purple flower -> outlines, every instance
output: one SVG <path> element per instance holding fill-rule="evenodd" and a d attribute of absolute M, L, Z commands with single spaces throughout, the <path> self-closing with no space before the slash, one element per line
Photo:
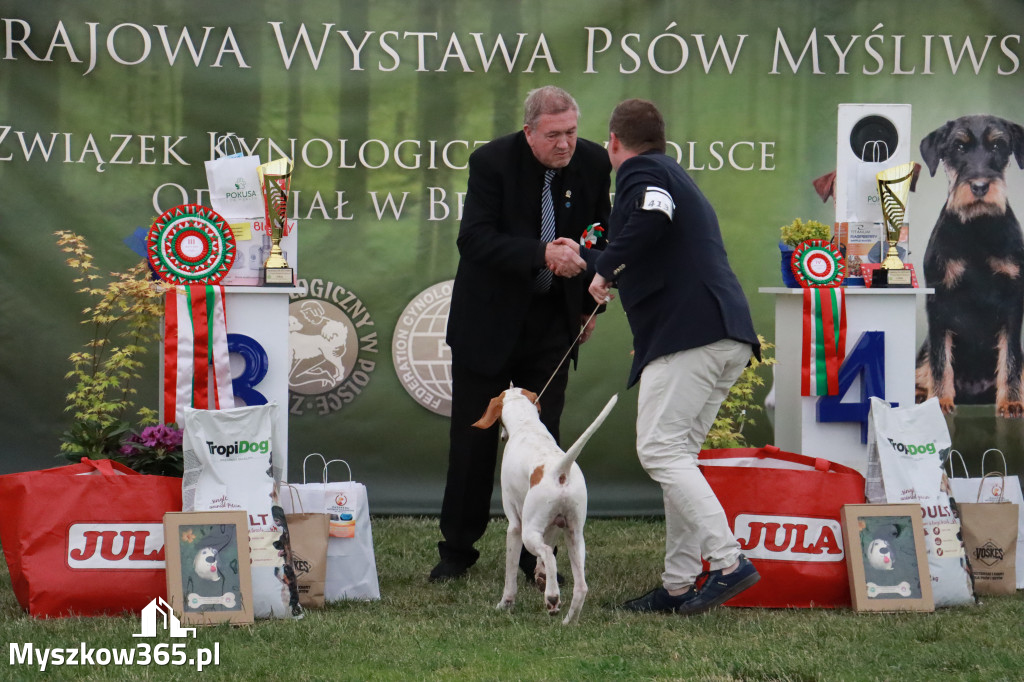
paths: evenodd
<path fill-rule="evenodd" d="M 157 426 L 152 426 L 144 428 L 139 436 L 139 441 L 148 447 L 162 447 L 170 449 L 182 446 L 182 432 L 176 428 L 161 424 Z"/>

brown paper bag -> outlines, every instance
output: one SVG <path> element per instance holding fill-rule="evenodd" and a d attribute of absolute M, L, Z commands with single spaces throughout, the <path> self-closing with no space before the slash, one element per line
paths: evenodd
<path fill-rule="evenodd" d="M 301 509 L 301 500 L 290 484 L 283 484 L 288 490 L 292 510 L 297 508 L 301 511 L 286 514 L 286 518 L 292 551 L 294 569 L 298 586 L 300 603 L 305 608 L 318 608 L 324 606 L 327 562 L 327 550 L 330 520 L 327 513 L 308 513 Z"/>
<path fill-rule="evenodd" d="M 964 544 L 972 570 L 976 595 L 1014 594 L 1016 587 L 1016 550 L 1019 508 L 1017 504 L 1006 502 L 1004 497 L 1002 501 L 958 503 Z M 982 480 L 992 474 L 986 474 Z"/>

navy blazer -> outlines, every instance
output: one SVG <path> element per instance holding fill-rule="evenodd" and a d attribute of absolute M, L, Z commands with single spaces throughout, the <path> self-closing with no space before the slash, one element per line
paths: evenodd
<path fill-rule="evenodd" d="M 650 152 L 626 159 L 616 173 L 616 201 L 610 218 L 609 243 L 602 253 L 585 255 L 607 281 L 615 282 L 634 337 L 634 357 L 627 385 L 633 386 L 649 361 L 674 352 L 699 347 L 726 338 L 750 343 L 759 357 L 760 347 L 743 290 L 730 266 L 714 209 L 698 187 L 673 158 Z M 673 217 L 662 211 L 641 208 L 649 186 L 667 191 L 674 205 Z"/>
<path fill-rule="evenodd" d="M 544 169 L 532 153 L 523 131 L 498 138 L 477 149 L 470 155 L 468 185 L 457 243 L 460 255 L 451 302 L 446 339 L 456 360 L 478 373 L 495 375 L 511 356 L 530 306 L 534 279 L 544 264 L 544 243 L 540 241 L 540 198 Z M 603 146 L 578 138 L 573 158 L 552 183 L 558 236 L 578 240 L 587 226 L 595 222 L 607 225 L 610 208 L 610 162 Z M 555 289 L 564 297 L 567 330 L 579 330 L 581 312 L 590 313 L 595 305 L 587 291 L 592 275 L 585 272 L 573 278 L 556 278 Z"/>

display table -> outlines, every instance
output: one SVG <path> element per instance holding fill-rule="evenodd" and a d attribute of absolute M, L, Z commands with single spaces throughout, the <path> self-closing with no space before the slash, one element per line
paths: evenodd
<path fill-rule="evenodd" d="M 289 374 L 290 368 L 288 310 L 291 295 L 304 295 L 306 287 L 225 286 L 226 322 L 236 406 L 252 405 L 272 402 L 278 405 L 275 429 L 283 449 L 283 467 L 287 472 Z M 163 415 L 163 395 L 161 391 L 160 410 Z M 266 355 L 265 367 L 260 350 Z M 161 364 L 161 386 L 163 381 Z"/>
<path fill-rule="evenodd" d="M 758 292 L 775 296 L 775 347 L 777 363 L 774 370 L 775 416 L 775 445 L 784 450 L 837 462 L 866 473 L 867 456 L 866 433 L 866 413 L 858 409 L 872 394 L 903 407 L 913 405 L 915 397 L 915 367 L 918 344 L 916 340 L 916 314 L 919 298 L 935 291 L 928 288 L 845 288 L 847 319 L 846 351 L 848 364 L 859 341 L 873 341 L 875 346 L 862 346 L 856 360 L 869 359 L 870 369 L 884 369 L 884 386 L 865 386 L 866 374 L 860 371 L 841 398 L 832 398 L 830 406 L 822 411 L 823 397 L 804 397 L 800 394 L 802 338 L 803 288 L 765 287 Z M 849 421 L 821 421 L 822 412 L 826 419 L 844 411 Z M 863 337 L 864 332 L 882 332 L 884 336 Z M 884 339 L 884 356 L 873 353 L 881 350 Z M 854 418 L 849 415 L 859 411 L 862 416 Z M 837 400 L 845 409 L 836 410 Z"/>

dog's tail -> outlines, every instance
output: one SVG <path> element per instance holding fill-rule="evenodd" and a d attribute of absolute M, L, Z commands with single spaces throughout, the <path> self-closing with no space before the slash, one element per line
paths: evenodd
<path fill-rule="evenodd" d="M 585 445 L 605 420 L 617 401 L 617 394 L 614 394 L 598 416 L 570 448 L 566 451 L 564 456 L 556 468 L 558 475 L 567 474 L 572 464 L 577 458 Z"/>

